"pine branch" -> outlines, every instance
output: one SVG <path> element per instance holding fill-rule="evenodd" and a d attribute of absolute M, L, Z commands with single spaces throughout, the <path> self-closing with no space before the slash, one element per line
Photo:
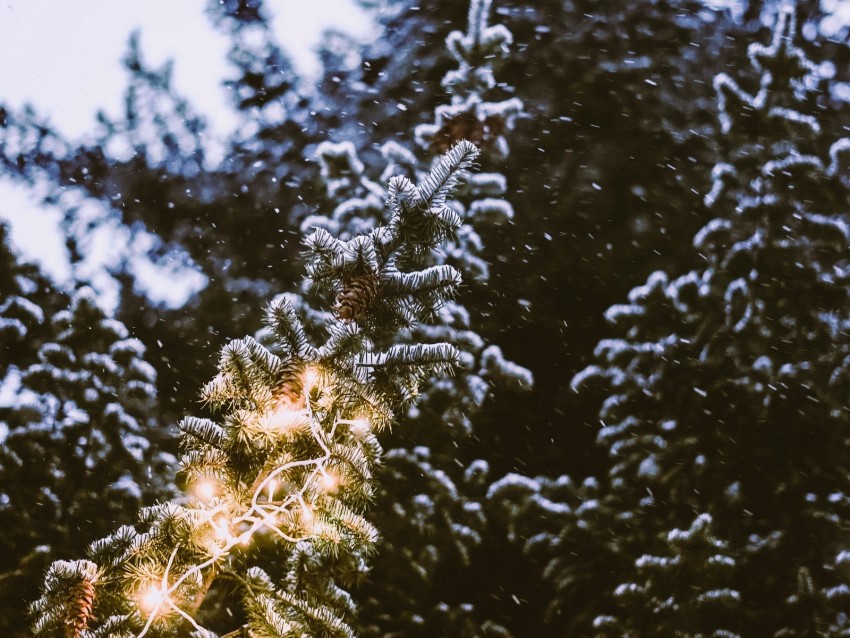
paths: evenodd
<path fill-rule="evenodd" d="M 363 508 L 373 495 L 372 481 L 381 450 L 371 430 L 391 423 L 393 411 L 414 396 L 421 377 L 449 372 L 458 360 L 458 351 L 449 344 L 397 344 L 382 352 L 375 352 L 363 326 L 379 326 L 386 310 L 422 306 L 417 314 L 435 310 L 460 282 L 459 273 L 451 266 L 436 264 L 415 272 L 401 273 L 396 267 L 401 252 L 413 250 L 422 260 L 430 259 L 450 228 L 459 226 L 461 219 L 443 204 L 463 171 L 471 166 L 478 149 L 463 142 L 434 167 L 421 188 L 395 181 L 411 200 L 393 211 L 397 224 L 343 242 L 318 229 L 305 242 L 309 250 L 308 275 L 314 286 L 342 290 L 337 299 L 339 319 L 330 323 L 326 341 L 319 347 L 312 346 L 296 312 L 295 298 L 281 296 L 266 309 L 266 326 L 277 347 L 274 352 L 249 336 L 231 341 L 222 349 L 217 376 L 204 388 L 203 397 L 221 412 L 219 422 L 190 416 L 182 420 L 184 470 L 197 496 L 183 503 L 171 502 L 142 509 L 137 529 L 125 528 L 92 546 L 90 555 L 102 565 L 106 604 L 116 604 L 139 638 L 155 627 L 182 620 L 205 632 L 193 619 L 218 575 L 236 563 L 244 545 L 261 536 L 293 549 L 290 560 L 297 560 L 300 551 L 334 560 L 355 570 L 379 535 L 363 515 Z M 259 571 L 249 572 L 245 596 L 250 631 L 272 636 L 307 635 L 354 636 L 344 617 L 352 611 L 350 599 L 317 564 L 306 565 L 312 583 L 306 592 L 275 584 Z M 338 575 L 344 582 L 354 578 L 344 570 Z"/>
<path fill-rule="evenodd" d="M 419 198 L 418 205 L 426 209 L 440 208 L 444 206 L 447 195 L 455 188 L 462 172 L 470 168 L 481 152 L 471 143 L 461 139 L 446 155 L 441 158 L 423 181 L 419 188 Z"/>

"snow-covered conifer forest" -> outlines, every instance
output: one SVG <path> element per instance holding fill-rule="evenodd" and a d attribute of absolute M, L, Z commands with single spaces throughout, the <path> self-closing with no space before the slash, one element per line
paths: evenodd
<path fill-rule="evenodd" d="M 269 20 L 275 0 L 209 0 L 206 14 L 231 47 L 219 75 L 240 125 L 227 139 L 211 139 L 203 106 L 182 96 L 169 66 L 150 65 L 138 37 L 128 41 L 123 113 L 99 116 L 84 139 L 67 139 L 38 108 L 5 104 L 0 82 L 0 178 L 38 191 L 45 209 L 60 209 L 73 278 L 60 283 L 14 248 L 9 227 L 0 224 L 0 635 L 72 638 L 355 638 L 781 638 L 850 635 L 850 6 L 840 0 L 433 0 L 357 0 L 379 28 L 369 44 L 329 31 L 321 41 L 319 79 L 300 77 Z M 85 266 L 107 226 L 147 248 L 96 275 Z M 177 304 L 150 287 L 150 270 L 169 270 L 168 288 L 191 274 L 196 292 Z M 103 301 L 104 277 L 118 292 L 118 305 Z"/>

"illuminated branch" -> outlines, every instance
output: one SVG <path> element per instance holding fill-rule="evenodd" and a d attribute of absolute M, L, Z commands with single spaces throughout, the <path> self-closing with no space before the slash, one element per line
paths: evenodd
<path fill-rule="evenodd" d="M 424 377 L 449 372 L 459 357 L 454 346 L 447 343 L 404 343 L 379 351 L 371 344 L 434 313 L 460 283 L 458 271 L 437 262 L 436 249 L 462 222 L 446 204 L 449 193 L 478 154 L 474 146 L 463 141 L 438 161 L 419 187 L 401 177 L 390 181 L 389 223 L 347 240 L 338 240 L 320 228 L 307 238 L 309 280 L 320 293 L 345 293 L 346 312 L 328 320 L 326 342 L 317 348 L 309 342 L 294 299 L 282 296 L 265 313 L 270 348 L 250 337 L 232 341 L 223 348 L 216 377 L 204 387 L 202 396 L 219 417 L 215 420 L 188 417 L 182 421 L 183 470 L 195 497 L 144 509 L 136 528 L 124 528 L 91 546 L 90 555 L 97 566 L 92 624 L 136 637 L 177 635 L 188 624 L 200 635 L 208 635 L 196 618 L 218 576 L 229 574 L 244 585 L 244 602 L 249 628 L 267 636 L 354 635 L 344 619 L 351 611 L 350 598 L 334 582 L 350 582 L 364 569 L 365 559 L 377 538 L 377 530 L 361 515 L 373 492 L 372 477 L 382 451 L 373 432 L 392 422 L 393 412 L 414 396 Z M 289 575 L 281 582 L 246 568 L 245 558 L 268 546 L 267 540 L 281 547 L 291 563 Z M 62 622 L 62 610 L 49 603 L 51 582 L 37 608 L 40 635 L 47 635 Z M 310 557 L 308 572 L 301 573 L 304 557 Z M 260 534 L 264 543 L 251 543 Z"/>

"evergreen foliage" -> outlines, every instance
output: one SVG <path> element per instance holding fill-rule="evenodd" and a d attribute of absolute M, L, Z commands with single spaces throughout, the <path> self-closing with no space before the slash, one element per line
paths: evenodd
<path fill-rule="evenodd" d="M 483 622 L 493 631 L 506 632 L 493 621 L 482 621 L 473 603 L 482 593 L 447 592 L 462 571 L 475 570 L 475 552 L 483 543 L 488 523 L 479 500 L 484 496 L 469 476 L 486 472 L 486 463 L 472 460 L 467 467 L 457 463 L 456 450 L 473 432 L 473 420 L 492 393 L 491 388 L 530 387 L 532 379 L 529 371 L 505 359 L 498 346 L 490 345 L 470 327 L 470 312 L 460 302 L 449 299 L 431 318 L 433 322 L 410 326 L 413 338 L 429 343 L 445 341 L 460 348 L 458 374 L 423 382 L 415 405 L 400 419 L 399 433 L 383 441 L 390 449 L 381 475 L 373 517 L 384 537 L 370 576 L 357 593 L 364 600 L 357 617 L 360 636 L 453 634 L 473 636 Z M 506 135 L 522 105 L 517 98 L 492 101 L 495 70 L 507 57 L 510 34 L 503 26 L 489 27 L 489 2 L 471 2 L 466 33 L 454 32 L 446 38 L 460 68 L 446 75 L 452 94 L 451 103 L 437 108 L 436 124 L 417 125 L 415 138 L 430 157 L 466 136 L 482 143 L 485 120 L 501 119 L 499 140 L 486 140 L 483 165 L 496 163 L 507 150 Z M 380 161 L 361 160 L 353 141 L 319 144 L 316 153 L 329 198 L 340 200 L 330 216 L 312 215 L 303 219 L 301 230 L 322 229 L 347 239 L 372 230 L 383 221 L 382 190 L 374 176 L 384 182 L 397 172 L 421 180 L 429 173 L 413 152 L 394 140 L 380 147 Z M 502 174 L 488 172 L 471 175 L 450 206 L 466 222 L 449 239 L 432 267 L 424 272 L 416 307 L 432 308 L 429 297 L 457 283 L 460 273 L 470 285 L 485 286 L 489 275 L 480 231 L 514 218 L 514 210 L 504 197 L 508 182 Z M 337 311 L 342 317 L 357 316 L 358 297 L 370 298 L 374 284 L 360 277 L 337 291 Z M 382 293 L 406 290 L 416 282 L 406 275 L 395 282 L 381 282 Z M 387 614 L 387 600 L 394 600 L 395 613 Z M 382 315 L 381 322 L 392 326 L 396 319 Z M 445 122 L 464 121 L 460 130 Z M 312 323 L 324 321 L 322 315 L 314 315 Z"/>
<path fill-rule="evenodd" d="M 152 418 L 156 399 L 154 370 L 144 359 L 144 347 L 138 340 L 130 338 L 124 325 L 106 316 L 88 287 L 75 292 L 66 309 L 45 309 L 21 297 L 10 297 L 7 306 L 27 309 L 30 320 L 44 319 L 43 340 L 33 361 L 11 360 L 20 366 L 8 372 L 4 382 L 10 393 L 9 404 L 0 408 L 4 430 L 0 456 L 0 545 L 2 549 L 0 615 L 5 636 L 26 626 L 25 606 L 37 596 L 39 584 L 50 561 L 63 556 L 79 556 L 92 537 L 108 532 L 118 522 L 129 522 L 137 508 L 169 492 L 161 476 L 175 458 L 160 451 L 169 437 L 157 430 Z M 37 333 L 28 330 L 24 336 L 36 343 Z"/>
<path fill-rule="evenodd" d="M 38 347 L 43 342 L 49 321 L 49 315 L 62 301 L 62 296 L 34 264 L 21 264 L 8 242 L 8 226 L 0 223 L 0 309 L 0 349 L 5 354 L 0 361 L 0 377 L 4 385 L 13 382 L 9 375 L 12 367 L 19 369 L 28 365 L 34 361 Z"/>
<path fill-rule="evenodd" d="M 42 598 L 35 605 L 37 635 L 50 635 L 68 624 L 69 606 L 57 601 L 69 580 L 94 581 L 94 604 L 85 603 L 91 617 L 75 622 L 93 635 L 183 635 L 193 627 L 197 635 L 213 635 L 200 622 L 216 626 L 229 620 L 222 606 L 204 610 L 203 602 L 216 581 L 231 580 L 240 584 L 246 631 L 263 636 L 354 636 L 348 618 L 354 608 L 350 597 L 342 588 L 362 575 L 378 532 L 361 514 L 373 493 L 372 478 L 382 450 L 373 432 L 391 424 L 394 410 L 411 400 L 422 378 L 449 371 L 457 360 L 457 350 L 448 343 L 397 343 L 379 351 L 374 345 L 432 313 L 459 282 L 450 266 L 433 276 L 432 258 L 439 245 L 462 224 L 459 216 L 444 203 L 463 171 L 470 168 L 479 151 L 470 143 L 461 141 L 445 154 L 418 185 L 399 175 L 388 182 L 389 222 L 348 240 L 339 240 L 320 228 L 306 238 L 308 282 L 317 291 L 343 292 L 354 278 L 371 273 L 380 283 L 380 293 L 367 300 L 357 317 L 330 320 L 321 346 L 312 345 L 290 299 L 283 295 L 267 308 L 266 323 L 273 346 L 269 350 L 250 337 L 229 342 L 222 351 L 218 375 L 203 388 L 203 398 L 219 416 L 217 421 L 191 417 L 183 419 L 182 469 L 199 494 L 185 504 L 175 501 L 143 509 L 136 527 L 123 527 L 90 547 L 92 562 L 56 563 L 51 569 Z"/>
<path fill-rule="evenodd" d="M 586 606 L 581 633 L 605 635 L 751 636 L 842 635 L 847 619 L 846 583 L 835 562 L 843 550 L 842 509 L 848 487 L 846 391 L 842 388 L 847 355 L 848 287 L 847 181 L 837 169 L 848 143 L 840 140 L 820 159 L 820 130 L 816 116 L 806 111 L 815 67 L 792 42 L 796 32 L 794 13 L 788 8 L 778 14 L 770 45 L 753 44 L 748 54 L 760 80 L 752 93 L 725 74 L 717 76 L 722 142 L 728 157 L 713 170 L 713 186 L 705 201 L 716 215 L 693 239 L 704 266 L 674 279 L 660 271 L 630 293 L 628 303 L 611 307 L 605 316 L 623 335 L 597 344 L 596 361 L 573 379 L 574 387 L 605 389 L 598 440 L 609 451 L 611 466 L 591 516 L 580 516 L 582 494 L 573 492 L 560 500 L 563 525 L 525 543 L 529 551 L 544 542 L 550 551 L 545 575 L 557 588 L 568 582 L 602 580 L 596 586 L 603 602 Z M 563 543 L 595 551 L 609 570 L 582 574 L 583 560 L 564 571 L 555 553 Z M 554 494 L 552 487 L 524 486 L 539 511 Z M 518 481 L 508 479 L 492 497 L 508 498 Z M 563 611 L 573 602 L 568 589 L 555 598 Z"/>
<path fill-rule="evenodd" d="M 222 345 L 218 335 L 251 333 L 260 326 L 255 310 L 277 290 L 289 288 L 298 277 L 297 262 L 300 246 L 297 220 L 307 214 L 311 182 L 319 177 L 315 165 L 304 161 L 305 148 L 322 140 L 327 129 L 322 111 L 307 99 L 308 91 L 296 77 L 265 21 L 244 21 L 225 4 L 210 2 L 209 13 L 230 44 L 227 86 L 244 123 L 216 150 L 202 114 L 178 92 L 169 63 L 157 69 L 146 61 L 137 38 L 132 38 L 123 61 L 128 78 L 123 111 L 117 118 L 101 114 L 88 142 L 74 145 L 31 109 L 4 109 L 0 127 L 0 161 L 9 177 L 44 188 L 46 205 L 59 205 L 65 217 L 64 225 L 74 258 L 83 259 L 93 230 L 116 221 L 135 235 L 148 232 L 155 240 L 148 256 L 152 265 L 183 264 L 201 273 L 207 284 L 181 308 L 168 308 L 147 299 L 131 263 L 120 267 L 114 274 L 123 285 L 119 317 L 164 363 L 158 367 L 161 421 L 172 424 L 195 399 L 195 390 L 213 371 L 216 350 Z M 204 362 L 186 369 L 178 364 L 183 359 Z M 94 219 L 85 213 L 96 210 Z"/>
<path fill-rule="evenodd" d="M 434 325 L 421 324 L 413 329 L 416 337 L 428 342 L 443 340 L 457 345 L 461 353 L 458 373 L 452 378 L 439 378 L 423 385 L 417 403 L 400 424 L 405 435 L 401 446 L 393 439 L 378 493 L 377 516 L 385 537 L 371 577 L 363 588 L 364 604 L 359 616 L 361 636 L 428 636 L 441 633 L 460 636 L 491 635 L 507 635 L 507 630 L 494 621 L 483 619 L 475 604 L 486 592 L 449 591 L 466 572 L 477 572 L 476 555 L 489 531 L 479 484 L 486 478 L 487 462 L 472 459 L 466 464 L 458 463 L 456 448 L 475 432 L 473 421 L 492 393 L 491 388 L 531 387 L 531 372 L 505 359 L 498 346 L 490 345 L 471 328 L 470 311 L 452 299 L 436 314 Z M 415 127 L 415 139 L 422 148 L 434 154 L 466 137 L 484 145 L 483 165 L 498 165 L 508 150 L 506 136 L 522 106 L 519 99 L 498 97 L 512 88 L 504 84 L 495 92 L 495 73 L 508 56 L 511 34 L 503 25 L 490 26 L 490 2 L 476 0 L 470 3 L 466 32 L 454 31 L 445 40 L 459 67 L 446 73 L 443 83 L 450 91 L 451 102 L 437 107 L 434 122 Z M 432 271 L 436 284 L 438 274 L 458 269 L 472 286 L 486 286 L 490 273 L 480 233 L 514 218 L 513 206 L 504 198 L 508 182 L 502 173 L 488 172 L 472 175 L 451 205 L 466 222 L 449 242 L 439 263 Z M 355 209 L 354 224 L 368 223 L 375 204 L 368 204 L 374 187 L 362 176 L 358 190 L 334 212 L 333 221 L 344 224 L 344 215 Z M 382 179 L 397 169 L 416 176 L 424 173 L 413 153 L 394 141 L 380 149 L 386 165 Z M 348 158 L 337 164 L 337 174 L 330 174 L 328 159 L 321 160 L 330 193 L 340 185 L 345 175 L 360 175 L 362 167 L 351 142 L 335 156 Z M 387 614 L 387 600 L 398 601 L 391 606 L 399 611 Z M 318 223 L 312 217 L 304 223 Z"/>
<path fill-rule="evenodd" d="M 593 471 L 602 460 L 591 444 L 595 420 L 592 405 L 569 391 L 569 378 L 588 363 L 594 343 L 605 334 L 601 313 L 655 268 L 688 262 L 692 258 L 680 238 L 692 236 L 709 218 L 700 200 L 714 156 L 712 130 L 711 73 L 729 64 L 727 50 L 744 40 L 727 14 L 711 11 L 699 2 L 495 2 L 492 23 L 508 23 L 514 41 L 496 76 L 493 103 L 521 94 L 525 107 L 510 137 L 511 151 L 497 168 L 511 183 L 511 202 L 520 215 L 480 232 L 491 254 L 488 286 L 471 285 L 466 301 L 478 333 L 535 373 L 535 395 L 503 395 L 475 419 L 479 430 L 487 433 L 493 446 L 487 455 L 498 474 L 515 469 L 536 473 Z M 357 123 L 379 122 L 406 131 L 427 110 L 444 106 L 445 97 L 430 89 L 456 61 L 440 54 L 438 44 L 465 15 L 467 6 L 453 2 L 398 2 L 385 3 L 381 15 L 387 35 L 363 51 L 361 64 L 343 72 L 330 68 L 326 77 L 340 111 L 359 115 L 343 123 L 347 138 L 367 152 L 370 136 Z M 562 427 L 566 420 L 578 427 Z"/>
<path fill-rule="evenodd" d="M 643 554 L 634 561 L 635 581 L 619 584 L 613 592 L 613 600 L 618 606 L 630 610 L 627 614 L 596 616 L 593 625 L 598 636 L 629 636 L 646 635 L 677 636 L 712 636 L 718 638 L 733 638 L 740 635 L 733 630 L 739 625 L 741 594 L 730 586 L 736 561 L 727 554 L 727 544 L 713 537 L 711 533 L 712 518 L 705 513 L 696 518 L 688 529 L 673 529 L 663 539 L 666 545 L 660 555 Z"/>
<path fill-rule="evenodd" d="M 155 560 L 122 563 L 162 571 L 190 513 L 207 511 L 239 492 L 240 478 L 280 448 L 230 438 L 225 456 L 214 451 L 218 428 L 234 433 L 247 404 L 263 405 L 263 387 L 276 396 L 288 382 L 296 404 L 319 398 L 298 388 L 316 354 L 344 367 L 361 344 L 379 355 L 357 359 L 381 400 L 399 396 L 392 431 L 374 432 L 385 452 L 381 466 L 343 423 L 337 433 L 368 459 L 366 475 L 341 464 L 361 490 L 312 491 L 323 508 L 339 501 L 359 517 L 371 492 L 369 523 L 381 532 L 366 574 L 365 549 L 346 531 L 334 556 L 325 537 L 292 546 L 265 526 L 251 544 L 221 555 L 222 570 L 185 586 L 199 591 L 196 622 L 219 634 L 249 624 L 280 634 L 286 624 L 378 637 L 628 635 L 804 636 L 845 634 L 847 553 L 842 538 L 845 451 L 847 142 L 832 143 L 846 131 L 850 50 L 828 24 L 841 3 L 797 0 L 801 37 L 790 47 L 791 22 L 772 44 L 752 46 L 753 65 L 740 64 L 751 42 L 767 42 L 783 1 L 728 3 L 679 0 L 488 2 L 359 0 L 383 29 L 365 48 L 340 32 L 327 33 L 321 44 L 322 77 L 315 87 L 300 79 L 274 35 L 271 4 L 260 0 L 209 0 L 208 15 L 229 45 L 225 87 L 240 124 L 228 139 L 213 141 L 200 109 L 180 95 L 170 64 L 152 67 L 134 36 L 124 60 L 128 80 L 123 113 L 102 116 L 83 143 L 64 139 L 35 109 L 0 106 L 0 167 L 5 177 L 38 187 L 47 205 L 61 208 L 72 260 L 85 261 L 92 235 L 108 223 L 149 243 L 150 264 L 179 263 L 202 274 L 203 288 L 179 308 L 148 299 L 133 257 L 112 272 L 122 287 L 116 318 L 146 345 L 160 397 L 143 412 L 153 455 L 163 428 L 193 408 L 197 387 L 212 375 L 224 335 L 255 334 L 227 346 L 226 372 L 208 389 L 231 396 L 209 419 L 184 419 L 186 483 L 207 490 L 145 513 L 143 521 L 120 532 L 153 544 Z M 40 275 L 0 248 L 0 395 L 6 400 L 0 437 L 9 423 L 39 426 L 42 417 L 21 378 L 57 338 L 51 318 L 69 302 Z M 438 158 L 463 137 L 482 147 L 481 168 L 444 203 L 463 222 L 434 254 L 421 245 L 394 261 L 358 243 L 393 224 L 384 186 L 397 174 L 428 191 L 429 155 Z M 120 635 L 137 621 L 123 616 L 139 599 L 103 598 L 123 559 L 57 562 L 47 575 L 41 629 L 45 635 Z M 82 545 L 113 526 L 74 522 L 69 546 L 21 564 L 12 549 L 0 590 L 12 592 L 54 558 L 78 558 Z M 458 348 L 455 376 L 409 374 L 397 363 L 410 353 L 430 357 L 441 342 Z M 356 406 L 361 378 L 320 374 L 315 388 Z M 301 285 L 301 236 L 315 232 L 316 250 L 331 261 L 310 261 L 311 285 Z M 287 439 L 306 460 L 324 457 L 319 440 L 299 428 Z M 150 633 L 187 635 L 192 625 L 172 609 Z M 0 633 L 23 632 L 27 620 L 16 598 L 13 612 L 0 611 Z M 190 541 L 173 559 L 181 570 L 200 563 Z M 434 230 L 418 223 L 402 229 L 412 243 L 451 220 L 448 212 Z M 77 361 L 103 348 L 78 330 Z M 265 329 L 256 310 L 281 289 L 298 292 L 277 297 Z M 125 454 L 114 470 L 137 476 L 138 461 Z M 151 496 L 172 472 L 161 465 L 151 474 Z M 463 280 L 462 302 L 445 296 Z M 332 511 L 322 533 L 340 529 Z M 409 193 L 396 181 L 398 205 Z"/>

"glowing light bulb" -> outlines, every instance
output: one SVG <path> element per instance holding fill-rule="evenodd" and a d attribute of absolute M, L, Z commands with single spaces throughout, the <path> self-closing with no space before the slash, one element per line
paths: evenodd
<path fill-rule="evenodd" d="M 327 472 L 323 472 L 322 479 L 322 489 L 326 492 L 334 492 L 339 486 L 339 478 L 332 473 Z"/>
<path fill-rule="evenodd" d="M 277 487 L 278 483 L 276 479 L 270 479 L 267 486 L 268 490 L 268 501 L 274 501 L 274 494 Z"/>
<path fill-rule="evenodd" d="M 320 377 L 319 372 L 315 368 L 311 367 L 307 367 L 304 372 L 303 379 L 304 386 L 307 391 L 311 390 L 318 384 Z"/>
<path fill-rule="evenodd" d="M 226 521 L 220 520 L 215 522 L 214 522 L 212 526 L 215 531 L 215 537 L 221 541 L 230 542 L 233 537 L 230 532 L 229 527 Z"/>
<path fill-rule="evenodd" d="M 301 516 L 302 522 L 304 526 L 308 531 L 313 529 L 314 523 L 314 515 L 312 510 L 310 506 L 305 504 L 301 509 Z"/>
<path fill-rule="evenodd" d="M 298 413 L 293 411 L 289 405 L 281 404 L 275 410 L 267 412 L 260 418 L 256 421 L 256 426 L 259 431 L 265 435 L 278 434 L 283 434 L 296 427 L 300 418 L 302 418 Z"/>
<path fill-rule="evenodd" d="M 147 590 L 143 592 L 139 600 L 139 605 L 142 611 L 146 613 L 153 613 L 157 611 L 162 604 L 167 598 L 167 596 L 163 590 L 159 587 L 152 584 Z"/>
<path fill-rule="evenodd" d="M 215 496 L 216 491 L 216 487 L 210 480 L 202 480 L 195 484 L 194 489 L 197 496 L 203 501 L 208 501 Z"/>

